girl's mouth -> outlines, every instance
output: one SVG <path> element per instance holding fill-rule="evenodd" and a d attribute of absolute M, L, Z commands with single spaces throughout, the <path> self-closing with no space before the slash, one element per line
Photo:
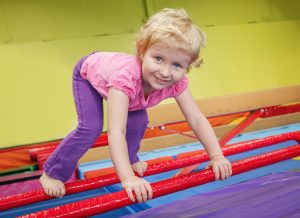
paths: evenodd
<path fill-rule="evenodd" d="M 165 84 L 170 82 L 170 80 L 167 80 L 161 79 L 157 77 L 155 78 L 161 83 Z"/>

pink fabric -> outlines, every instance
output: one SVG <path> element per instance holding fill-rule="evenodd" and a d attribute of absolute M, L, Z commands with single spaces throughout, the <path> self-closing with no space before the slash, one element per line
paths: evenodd
<path fill-rule="evenodd" d="M 104 99 L 107 99 L 108 90 L 111 86 L 122 91 L 129 97 L 129 111 L 145 109 L 155 105 L 167 98 L 175 97 L 182 93 L 188 87 L 188 79 L 185 75 L 180 81 L 173 85 L 162 90 L 157 90 L 152 93 L 145 100 L 142 87 L 141 68 L 141 64 L 135 56 L 123 53 L 102 52 L 98 52 L 89 56 L 82 65 L 80 73 L 82 77 L 90 82 L 90 83 Z"/>

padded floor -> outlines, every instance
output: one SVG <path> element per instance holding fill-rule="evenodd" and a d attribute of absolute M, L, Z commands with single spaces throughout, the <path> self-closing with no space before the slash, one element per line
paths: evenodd
<path fill-rule="evenodd" d="M 206 218 L 243 217 L 274 217 L 272 218 L 281 217 L 300 217 L 300 173 L 296 172 L 284 172 L 282 173 L 277 173 L 255 179 L 239 184 L 234 185 L 218 190 L 202 194 L 198 194 L 191 197 L 187 198 L 137 213 L 126 216 L 123 218 L 173 217 L 180 218 L 186 217 L 193 218 Z"/>

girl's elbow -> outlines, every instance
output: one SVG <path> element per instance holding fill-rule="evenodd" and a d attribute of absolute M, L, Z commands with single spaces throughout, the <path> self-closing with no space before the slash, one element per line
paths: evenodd
<path fill-rule="evenodd" d="M 192 117 L 191 116 L 188 120 L 188 122 L 192 125 L 199 125 L 203 124 L 204 121 L 205 123 L 205 118 L 199 115 L 196 116 Z"/>
<path fill-rule="evenodd" d="M 126 134 L 126 132 L 121 130 L 111 130 L 113 131 L 109 131 L 107 132 L 108 138 L 108 143 L 110 144 L 114 141 L 120 139 L 125 138 Z"/>

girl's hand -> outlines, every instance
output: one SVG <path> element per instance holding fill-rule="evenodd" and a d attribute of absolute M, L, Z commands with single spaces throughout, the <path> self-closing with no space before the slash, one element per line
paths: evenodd
<path fill-rule="evenodd" d="M 229 178 L 232 174 L 232 168 L 230 163 L 227 158 L 226 158 L 222 155 L 216 155 L 211 158 L 211 162 L 210 163 L 206 168 L 206 169 L 212 167 L 212 169 L 215 175 L 215 179 L 217 180 L 221 179 L 222 180 Z"/>
<path fill-rule="evenodd" d="M 133 195 L 133 190 L 135 194 L 139 203 L 144 202 L 152 198 L 153 192 L 151 185 L 145 180 L 136 176 L 132 176 L 122 181 L 122 186 L 126 191 L 128 195 L 128 196 L 132 202 L 135 202 L 135 199 Z"/>
<path fill-rule="evenodd" d="M 133 164 L 132 165 L 133 170 L 138 173 L 138 174 L 141 178 L 143 176 L 145 171 L 147 170 L 148 164 L 146 162 L 142 161 L 139 161 Z"/>

